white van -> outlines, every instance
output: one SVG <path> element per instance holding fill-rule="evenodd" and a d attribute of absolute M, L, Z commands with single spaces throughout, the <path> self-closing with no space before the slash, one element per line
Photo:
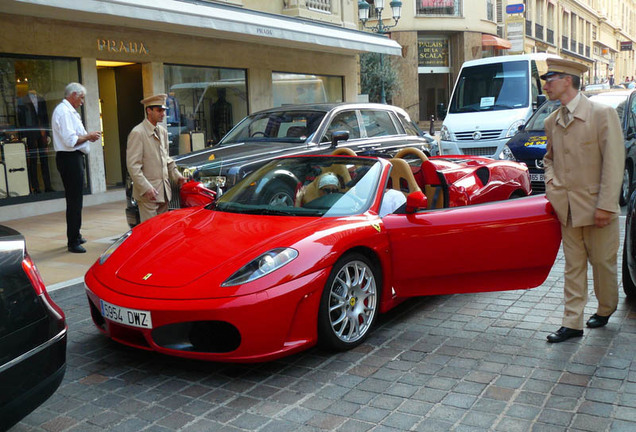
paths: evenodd
<path fill-rule="evenodd" d="M 550 54 L 537 53 L 494 57 L 468 61 L 463 64 L 454 87 L 447 113 L 441 129 L 441 154 L 464 154 L 506 159 L 513 159 L 509 151 L 503 151 L 508 140 L 518 132 L 519 126 L 523 125 L 533 112 L 546 99 L 542 92 L 540 76 L 548 70 L 545 60 L 549 57 L 559 57 Z"/>

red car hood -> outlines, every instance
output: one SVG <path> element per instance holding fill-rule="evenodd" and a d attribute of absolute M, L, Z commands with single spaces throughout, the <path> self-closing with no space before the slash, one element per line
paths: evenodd
<path fill-rule="evenodd" d="M 210 272 L 221 269 L 218 273 L 220 283 L 259 254 L 276 247 L 289 246 L 290 238 L 289 234 L 301 227 L 315 222 L 316 218 L 248 215 L 199 210 L 185 217 L 157 219 L 154 225 L 145 224 L 139 227 L 144 232 L 139 236 L 134 235 L 123 244 L 109 260 L 122 263 L 116 271 L 117 277 L 137 285 L 169 288 L 185 286 Z M 286 244 L 277 243 L 281 233 L 285 234 Z M 115 291 L 121 291 L 117 286 L 111 286 Z M 120 253 L 128 254 L 124 259 Z"/>

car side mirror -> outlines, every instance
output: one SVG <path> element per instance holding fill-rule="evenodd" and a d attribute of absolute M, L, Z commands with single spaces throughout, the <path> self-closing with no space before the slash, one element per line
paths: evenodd
<path fill-rule="evenodd" d="M 331 148 L 335 148 L 338 146 L 338 142 L 341 141 L 347 141 L 349 138 L 349 132 L 344 130 L 340 130 L 342 131 L 334 131 L 332 134 L 331 144 Z"/>
<path fill-rule="evenodd" d="M 419 209 L 426 209 L 428 206 L 428 200 L 426 195 L 421 191 L 416 191 L 411 193 L 407 196 L 406 209 L 406 213 L 415 213 Z"/>
<path fill-rule="evenodd" d="M 537 94 L 536 105 L 532 108 L 535 110 L 540 107 L 543 103 L 545 103 L 547 99 L 545 95 L 541 94 L 539 94 L 538 96 Z"/>

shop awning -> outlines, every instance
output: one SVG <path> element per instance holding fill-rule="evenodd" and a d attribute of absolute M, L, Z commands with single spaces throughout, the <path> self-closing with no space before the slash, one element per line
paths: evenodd
<path fill-rule="evenodd" d="M 271 14 L 225 5 L 202 2 L 191 2 L 174 0 L 1 0 L 0 11 L 15 14 L 26 14 L 39 17 L 96 24 L 103 24 L 177 33 L 203 37 L 220 38 L 325 52 L 345 53 L 358 52 L 373 52 L 392 55 L 402 55 L 401 46 L 395 41 L 385 36 L 302 19 Z"/>
<path fill-rule="evenodd" d="M 510 49 L 512 46 L 511 42 L 505 39 L 492 35 L 486 34 L 482 34 L 482 47 L 493 47 L 496 49 Z"/>

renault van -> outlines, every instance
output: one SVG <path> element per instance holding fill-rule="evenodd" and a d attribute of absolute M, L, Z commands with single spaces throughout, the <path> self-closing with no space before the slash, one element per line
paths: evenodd
<path fill-rule="evenodd" d="M 547 71 L 546 58 L 551 57 L 559 58 L 550 54 L 537 53 L 494 57 L 468 61 L 463 64 L 454 87 L 447 113 L 441 129 L 441 154 L 465 154 L 506 159 L 513 159 L 505 144 L 514 135 L 546 98 L 542 93 L 542 82 L 539 76 Z"/>

